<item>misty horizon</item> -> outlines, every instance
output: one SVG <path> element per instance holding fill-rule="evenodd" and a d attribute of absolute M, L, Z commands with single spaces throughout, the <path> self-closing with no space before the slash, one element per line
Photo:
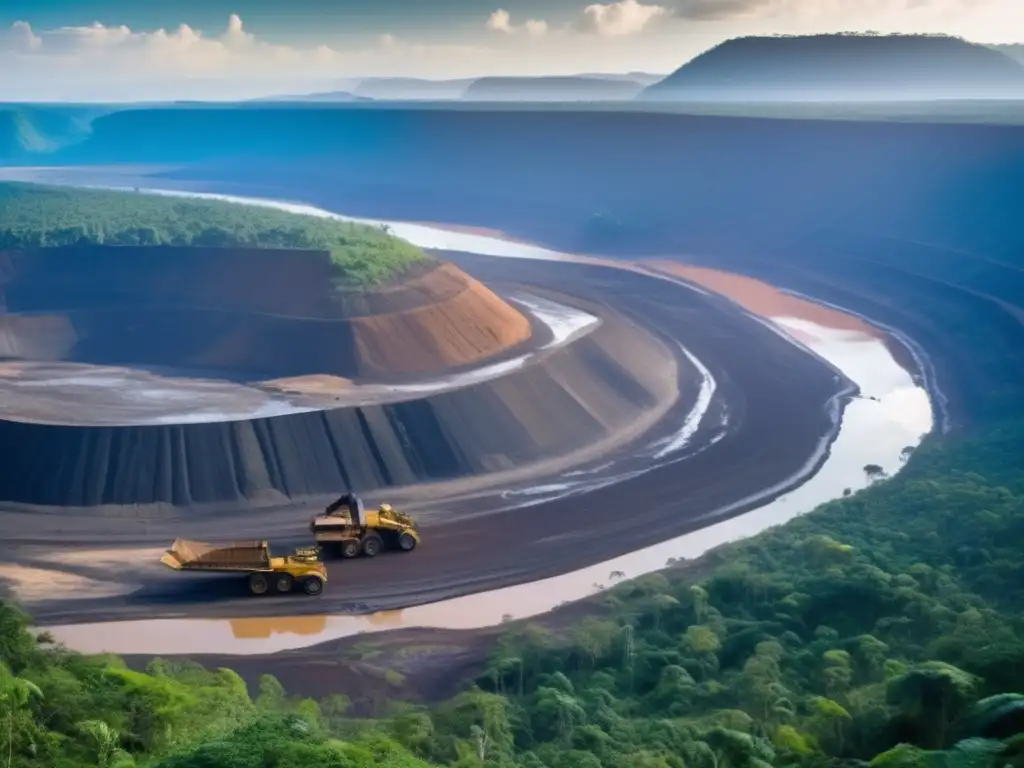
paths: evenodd
<path fill-rule="evenodd" d="M 725 5 L 709 0 L 622 1 L 590 3 L 562 0 L 547 4 L 518 0 L 472 10 L 459 0 L 424 4 L 385 0 L 372 5 L 325 9 L 306 0 L 295 0 L 285 17 L 261 0 L 224 5 L 217 1 L 139 8 L 123 3 L 60 2 L 45 5 L 25 3 L 16 11 L 0 9 L 0 102 L 125 102 L 191 100 L 236 101 L 286 94 L 303 94 L 347 90 L 369 79 L 415 78 L 434 82 L 489 77 L 575 77 L 597 73 L 620 77 L 634 72 L 665 75 L 725 41 L 748 36 L 800 35 L 875 30 L 883 34 L 945 34 L 989 45 L 1020 43 L 1024 28 L 1024 6 L 1011 0 L 993 0 L 969 6 L 950 0 L 924 0 L 911 9 L 897 0 L 880 0 L 867 9 L 838 9 L 808 0 L 736 0 Z"/>

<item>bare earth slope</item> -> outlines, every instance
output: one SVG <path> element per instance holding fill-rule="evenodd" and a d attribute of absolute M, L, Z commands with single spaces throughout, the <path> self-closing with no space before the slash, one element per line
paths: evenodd
<path fill-rule="evenodd" d="M 497 296 L 489 288 L 447 262 L 430 273 L 404 283 L 397 288 L 370 295 L 375 313 L 350 318 L 357 359 L 361 372 L 373 374 L 401 373 L 408 374 L 466 365 L 521 344 L 531 336 L 531 326 L 526 317 Z M 386 312 L 387 305 L 404 307 Z"/>
<path fill-rule="evenodd" d="M 113 578 L 134 595 L 91 601 L 58 599 L 33 605 L 33 613 L 42 623 L 187 614 L 207 617 L 385 610 L 551 576 L 656 543 L 705 525 L 720 515 L 737 515 L 790 488 L 785 480 L 814 470 L 835 430 L 835 398 L 848 387 L 833 369 L 724 300 L 648 276 L 605 267 L 465 257 L 458 262 L 489 281 L 528 273 L 535 288 L 569 285 L 591 307 L 607 300 L 643 326 L 684 346 L 706 366 L 719 384 L 708 416 L 678 457 L 640 475 L 629 470 L 649 467 L 651 446 L 676 435 L 698 398 L 693 371 L 684 371 L 683 394 L 659 426 L 638 440 L 588 464 L 589 469 L 609 460 L 624 468 L 621 480 L 584 496 L 569 496 L 523 507 L 540 484 L 567 482 L 560 470 L 466 494 L 422 488 L 402 498 L 417 502 L 414 509 L 392 491 L 366 494 L 369 502 L 394 501 L 418 515 L 425 545 L 399 564 L 391 556 L 330 565 L 331 575 L 342 580 L 319 599 L 251 601 L 237 579 L 215 580 L 184 578 L 159 566 L 155 551 L 179 535 L 212 542 L 239 536 L 267 539 L 279 548 L 308 542 L 305 525 L 327 497 L 221 514 L 180 509 L 156 515 L 135 509 L 97 510 L 89 516 L 71 508 L 30 515 L 0 509 L 0 523 L 15 533 L 0 545 L 0 555 L 28 568 L 53 567 L 54 558 L 67 564 L 70 549 L 119 549 L 124 558 L 116 569 L 97 563 L 91 553 L 73 553 L 91 564 L 67 565 L 67 570 L 103 582 Z M 564 363 L 552 361 L 550 378 L 564 382 L 562 391 L 539 391 L 532 379 L 510 382 L 506 401 L 487 402 L 491 446 L 521 430 L 508 417 L 528 412 L 536 401 L 550 401 L 530 426 L 534 435 L 556 438 L 568 428 L 587 434 L 575 417 L 589 403 L 603 414 L 629 419 L 631 410 L 596 400 L 583 386 L 604 388 L 617 379 L 628 387 L 629 371 L 660 381 L 659 360 L 672 361 L 672 353 L 658 342 L 652 357 L 629 335 L 612 341 L 616 359 L 600 354 L 599 335 L 613 327 L 608 320 Z M 573 366 L 588 374 L 589 382 L 571 374 Z M 479 411 L 462 414 L 466 422 L 478 421 Z M 447 412 L 444 424 L 453 425 L 459 414 Z M 506 497 L 505 489 L 523 489 L 528 493 Z M 725 426 L 719 418 L 725 408 L 730 418 Z M 288 461 L 301 462 L 299 447 Z"/>
<path fill-rule="evenodd" d="M 143 364 L 224 370 L 268 377 L 323 374 L 357 378 L 372 378 L 433 372 L 490 358 L 526 341 L 532 332 L 529 320 L 479 282 L 450 264 L 429 263 L 418 273 L 397 284 L 367 292 L 333 292 L 327 253 L 261 249 L 79 247 L 0 255 L 0 341 L 0 356 L 106 364 Z"/>
<path fill-rule="evenodd" d="M 212 502 L 280 501 L 285 496 L 327 494 L 343 489 L 368 489 L 477 474 L 517 466 L 584 447 L 605 437 L 610 430 L 623 429 L 668 398 L 675 387 L 675 361 L 664 346 L 621 320 L 608 323 L 569 348 L 555 351 L 547 361 L 490 382 L 432 396 L 388 405 L 322 410 L 261 419 L 193 424 L 85 428 L 0 421 L 0 444 L 19 447 L 8 455 L 0 482 L 0 498 L 20 504 L 67 506 L 154 504 L 191 505 Z M 644 363 L 631 371 L 617 359 L 616 347 L 623 337 Z"/>
<path fill-rule="evenodd" d="M 531 350 L 532 321 L 452 263 L 440 263 L 391 286 L 368 292 L 329 294 L 322 253 L 126 247 L 59 250 L 3 254 L 0 264 L 7 313 L 0 316 L 0 355 L 17 358 L 3 368 L 0 442 L 5 448 L 0 498 L 15 506 L 84 507 L 278 503 L 286 498 L 422 483 L 521 467 L 598 445 L 612 436 L 641 427 L 673 403 L 678 393 L 678 360 L 665 344 L 618 313 L 597 305 L 591 310 L 603 318 L 597 329 L 567 345 L 540 349 L 527 365 L 515 362 Z M 152 420 L 125 406 L 123 420 L 117 420 L 116 405 L 103 401 L 104 420 L 87 426 L 74 410 L 93 408 L 89 397 L 29 398 L 24 393 L 78 384 L 78 368 L 49 383 L 29 381 L 16 359 L 152 369 L 181 378 L 202 369 L 205 380 L 257 381 L 276 377 L 278 387 L 306 393 L 340 379 L 400 379 L 425 372 L 436 379 L 465 368 L 504 360 L 504 375 L 464 385 L 403 391 L 381 402 L 349 399 L 337 406 L 324 394 L 278 415 L 229 414 L 219 404 L 252 396 L 232 394 L 229 383 L 196 385 L 193 407 L 200 407 L 200 391 L 211 397 L 210 416 L 191 424 L 166 413 Z M 46 402 L 61 410 L 45 414 Z"/>

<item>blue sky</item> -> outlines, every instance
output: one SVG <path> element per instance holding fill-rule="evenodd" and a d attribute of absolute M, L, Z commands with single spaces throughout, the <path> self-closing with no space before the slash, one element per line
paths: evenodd
<path fill-rule="evenodd" d="M 585 3 L 574 0 L 507 0 L 490 4 L 481 0 L 236 0 L 164 0 L 36 0 L 21 2 L 2 0 L 0 4 L 0 24 L 7 26 L 19 20 L 27 20 L 35 27 L 43 28 L 70 25 L 87 25 L 97 21 L 109 26 L 126 25 L 134 29 L 172 28 L 184 23 L 199 29 L 219 30 L 231 13 L 239 14 L 254 34 L 283 41 L 317 40 L 362 34 L 395 33 L 412 29 L 434 32 L 477 31 L 491 12 L 501 6 L 515 15 L 566 20 Z"/>
<path fill-rule="evenodd" d="M 629 71 L 668 72 L 720 41 L 737 35 L 850 30 L 952 33 L 985 42 L 1019 42 L 1024 36 L 1024 0 L 575 0 L 180 0 L 0 0 L 0 100 L 183 98 L 239 98 L 284 90 L 293 92 L 345 86 L 349 78 L 375 75 L 443 78 L 483 75 Z"/>

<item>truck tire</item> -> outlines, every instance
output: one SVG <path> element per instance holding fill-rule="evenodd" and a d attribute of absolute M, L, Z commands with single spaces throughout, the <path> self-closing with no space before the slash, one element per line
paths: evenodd
<path fill-rule="evenodd" d="M 383 542 L 380 536 L 376 534 L 369 534 L 363 541 L 362 547 L 364 555 L 368 557 L 374 557 L 380 552 L 383 547 Z"/>
<path fill-rule="evenodd" d="M 304 580 L 302 586 L 306 594 L 313 596 L 321 594 L 323 587 L 323 581 L 317 576 L 310 576 Z"/>
<path fill-rule="evenodd" d="M 415 537 L 407 532 L 403 532 L 400 536 L 398 541 L 399 547 L 402 551 L 408 552 L 414 550 L 417 544 Z"/>
<path fill-rule="evenodd" d="M 360 542 L 356 539 L 352 539 L 341 542 L 339 549 L 342 557 L 348 559 L 357 557 L 361 551 L 361 547 Z"/>
<path fill-rule="evenodd" d="M 269 583 L 265 575 L 261 573 L 254 573 L 249 576 L 248 583 L 250 592 L 255 595 L 265 595 L 269 589 Z"/>
<path fill-rule="evenodd" d="M 290 574 L 284 573 L 280 573 L 275 576 L 274 583 L 277 593 L 286 593 L 292 590 L 294 583 L 294 579 Z"/>

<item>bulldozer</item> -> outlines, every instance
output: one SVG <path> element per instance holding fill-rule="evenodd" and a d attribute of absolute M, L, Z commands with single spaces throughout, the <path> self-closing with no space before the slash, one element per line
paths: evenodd
<path fill-rule="evenodd" d="M 319 548 L 336 550 L 344 558 L 354 558 L 359 556 L 374 557 L 386 548 L 409 553 L 420 544 L 420 536 L 416 523 L 411 517 L 392 508 L 390 504 L 382 504 L 375 510 L 365 511 L 362 498 L 347 492 L 325 508 L 324 513 L 313 518 L 310 524 L 310 529 Z"/>

